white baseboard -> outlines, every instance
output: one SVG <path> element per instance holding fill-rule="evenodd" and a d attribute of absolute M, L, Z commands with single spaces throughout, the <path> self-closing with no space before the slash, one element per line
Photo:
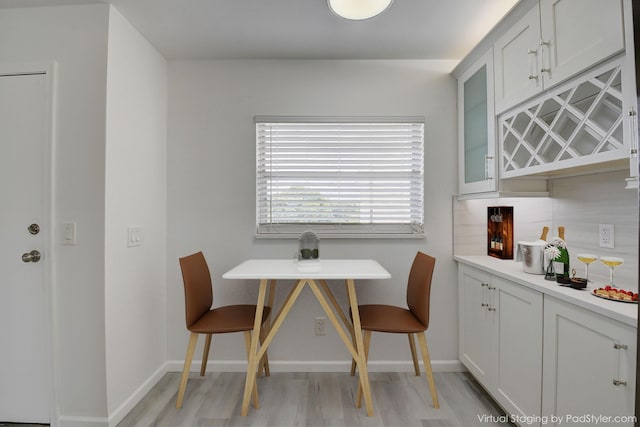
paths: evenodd
<path fill-rule="evenodd" d="M 94 417 L 72 416 L 60 416 L 58 419 L 57 426 L 60 427 L 107 427 L 109 426 L 107 417 Z"/>
<path fill-rule="evenodd" d="M 146 395 L 161 379 L 168 370 L 168 363 L 165 363 L 159 368 L 136 390 L 116 409 L 108 417 L 94 417 L 78 416 L 62 415 L 57 418 L 57 423 L 53 424 L 57 427 L 115 427 Z"/>
<path fill-rule="evenodd" d="M 156 370 L 153 374 L 120 405 L 108 416 L 108 427 L 115 427 L 146 395 L 162 378 L 168 370 L 168 363 L 164 363 L 161 367 Z"/>
<path fill-rule="evenodd" d="M 270 359 L 269 363 L 271 372 L 350 372 L 351 361 L 271 361 Z M 413 372 L 414 370 L 412 361 L 369 361 L 368 366 L 370 372 Z M 246 361 L 235 361 L 231 360 L 221 361 L 214 361 L 210 360 L 207 364 L 207 371 L 214 372 L 246 372 Z M 433 372 L 464 372 L 466 369 L 459 360 L 431 360 Z M 178 372 L 182 371 L 184 362 L 177 360 L 167 361 L 167 372 Z M 191 372 L 200 372 L 201 361 L 194 360 L 191 368 Z"/>

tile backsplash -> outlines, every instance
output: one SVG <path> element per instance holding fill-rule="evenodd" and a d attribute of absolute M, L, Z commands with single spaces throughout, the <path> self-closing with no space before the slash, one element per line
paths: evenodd
<path fill-rule="evenodd" d="M 514 207 L 514 244 L 520 241 L 533 241 L 538 239 L 544 226 L 550 227 L 548 239 L 557 236 L 557 226 L 565 226 L 565 236 L 571 258 L 571 266 L 576 269 L 578 276 L 584 276 L 584 265 L 576 259 L 576 253 L 587 252 L 602 256 L 616 256 L 624 258 L 625 263 L 614 271 L 614 283 L 626 289 L 638 290 L 638 244 L 639 234 L 638 191 L 624 189 L 628 172 L 618 171 L 554 179 L 549 182 L 550 198 L 502 198 L 453 201 L 454 227 L 454 253 L 458 255 L 486 255 L 487 221 L 487 206 L 502 205 Z M 599 224 L 613 224 L 615 228 L 614 239 L 615 247 L 611 249 L 599 247 Z M 608 268 L 598 261 L 590 266 L 589 276 L 596 284 L 608 281 Z"/>

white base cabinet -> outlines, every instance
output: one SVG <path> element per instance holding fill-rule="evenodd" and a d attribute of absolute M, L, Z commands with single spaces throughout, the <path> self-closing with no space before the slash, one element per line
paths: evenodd
<path fill-rule="evenodd" d="M 627 324 L 563 300 L 547 293 L 503 278 L 498 274 L 459 263 L 459 357 L 462 363 L 503 409 L 512 422 L 518 425 L 601 425 L 632 426 L 635 398 L 636 328 Z"/>
<path fill-rule="evenodd" d="M 541 402 L 542 372 L 542 330 L 543 298 L 541 293 L 502 279 L 477 269 L 461 265 L 459 269 L 459 306 L 460 310 L 459 353 L 460 360 L 503 408 L 512 419 L 522 425 L 539 425 Z"/>
<path fill-rule="evenodd" d="M 522 425 L 540 425 L 536 418 L 540 415 L 543 361 L 541 345 L 543 330 L 542 324 L 543 310 L 543 297 L 541 293 L 511 282 L 492 276 L 492 285 L 496 288 L 497 344 L 497 365 L 495 383 L 495 397 L 507 413 L 519 418 L 513 420 Z"/>
<path fill-rule="evenodd" d="M 480 270 L 461 266 L 459 270 L 459 357 L 461 361 L 469 370 L 483 385 L 490 384 L 495 377 L 494 367 L 496 363 L 497 351 L 495 344 L 496 316 L 494 311 L 489 309 L 489 294 L 492 290 L 488 289 L 491 282 L 491 275 Z"/>
<path fill-rule="evenodd" d="M 544 338 L 542 411 L 549 419 L 557 420 L 550 425 L 582 425 L 589 424 L 627 426 L 633 426 L 635 387 L 636 337 L 636 330 L 630 326 L 545 295 L 544 306 Z"/>

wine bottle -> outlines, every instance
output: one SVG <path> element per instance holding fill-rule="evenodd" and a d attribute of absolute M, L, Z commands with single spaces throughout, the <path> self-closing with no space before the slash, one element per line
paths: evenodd
<path fill-rule="evenodd" d="M 561 246 L 557 248 L 560 250 L 560 255 L 554 259 L 554 264 L 556 278 L 562 277 L 563 278 L 568 278 L 570 270 L 570 260 L 565 238 L 565 226 L 558 226 L 558 235 L 564 243 L 563 247 Z"/>

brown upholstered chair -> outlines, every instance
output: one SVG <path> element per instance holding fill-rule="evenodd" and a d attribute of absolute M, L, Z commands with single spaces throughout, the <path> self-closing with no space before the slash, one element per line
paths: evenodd
<path fill-rule="evenodd" d="M 368 359 L 371 331 L 391 333 L 402 333 L 408 336 L 416 376 L 421 376 L 413 335 L 417 335 L 424 364 L 428 383 L 434 407 L 438 409 L 439 403 L 431 366 L 425 333 L 429 325 L 429 312 L 431 283 L 436 259 L 419 251 L 414 259 L 409 275 L 406 298 L 408 309 L 400 307 L 387 305 L 359 305 L 359 311 L 362 329 L 364 334 L 365 353 Z M 361 394 L 361 389 L 358 391 L 358 405 L 360 404 Z M 352 364 L 352 375 L 355 371 L 355 364 Z"/>
<path fill-rule="evenodd" d="M 200 375 L 204 377 L 211 342 L 212 334 L 239 332 L 244 332 L 246 349 L 248 354 L 256 309 L 256 305 L 230 305 L 212 309 L 213 296 L 211 276 L 202 251 L 179 259 L 183 278 L 185 294 L 186 328 L 191 332 L 187 350 L 176 404 L 176 408 L 181 408 L 193 357 L 199 334 L 206 335 Z M 263 316 L 263 324 L 270 314 L 270 307 L 264 307 Z M 254 387 L 253 394 L 254 407 L 258 407 L 257 388 Z M 266 364 L 265 368 L 268 376 L 268 362 L 265 356 L 262 362 Z"/>

